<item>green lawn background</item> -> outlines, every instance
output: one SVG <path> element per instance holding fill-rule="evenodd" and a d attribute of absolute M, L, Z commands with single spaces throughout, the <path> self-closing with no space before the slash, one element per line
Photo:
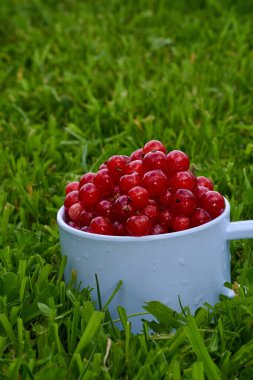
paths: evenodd
<path fill-rule="evenodd" d="M 89 300 L 89 289 L 78 293 L 71 284 L 67 287 L 62 279 L 64 263 L 61 258 L 55 212 L 63 204 L 65 184 L 88 170 L 96 170 L 106 157 L 117 153 L 128 154 L 152 138 L 161 139 L 168 149 L 181 149 L 188 153 L 198 175 L 210 176 L 220 191 L 231 201 L 232 220 L 253 219 L 253 93 L 253 2 L 236 0 L 154 1 L 97 1 L 9 0 L 0 3 L 0 225 L 0 378 L 7 379 L 160 379 L 253 379 L 253 329 L 253 291 L 252 240 L 232 242 L 232 281 L 240 284 L 238 297 L 231 301 L 225 299 L 210 310 L 203 309 L 195 316 L 175 315 L 166 311 L 158 329 L 163 334 L 152 336 L 146 332 L 141 336 L 130 335 L 130 327 L 121 311 L 124 329 L 121 333 L 111 326 L 106 310 L 97 312 Z"/>

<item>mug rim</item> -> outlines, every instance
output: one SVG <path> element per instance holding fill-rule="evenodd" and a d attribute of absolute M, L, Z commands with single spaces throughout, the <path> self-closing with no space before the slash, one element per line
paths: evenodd
<path fill-rule="evenodd" d="M 162 234 L 141 236 L 136 237 L 130 236 L 122 236 L 104 235 L 93 233 L 89 233 L 84 231 L 78 230 L 70 226 L 65 222 L 63 218 L 64 214 L 64 205 L 59 209 L 57 215 L 57 223 L 60 228 L 67 232 L 80 238 L 93 239 L 91 240 L 126 242 L 132 242 L 151 241 L 156 240 L 171 239 L 175 237 L 180 237 L 201 232 L 219 223 L 224 219 L 228 217 L 230 213 L 230 205 L 227 199 L 224 196 L 225 204 L 225 208 L 222 214 L 209 222 L 199 226 L 190 228 L 186 230 Z"/>

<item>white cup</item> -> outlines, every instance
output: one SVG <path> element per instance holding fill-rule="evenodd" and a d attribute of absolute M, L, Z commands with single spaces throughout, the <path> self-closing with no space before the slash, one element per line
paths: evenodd
<path fill-rule="evenodd" d="M 109 236 L 87 233 L 70 227 L 64 220 L 64 206 L 58 211 L 57 220 L 59 226 L 62 254 L 68 257 L 65 273 L 65 279 L 68 283 L 73 269 L 77 274 L 77 283 L 82 282 L 81 286 L 94 288 L 91 294 L 95 302 L 97 299 L 95 273 L 99 282 L 102 304 L 106 303 L 120 279 L 123 281 L 123 285 L 116 294 L 109 307 L 113 319 L 118 319 L 117 306 L 122 305 L 129 314 L 144 312 L 143 307 L 147 301 L 156 300 L 161 302 L 176 310 L 180 311 L 179 297 L 183 306 L 189 306 L 192 313 L 205 302 L 213 305 L 218 301 L 220 293 L 231 297 L 234 293 L 224 286 L 224 282 L 230 282 L 230 256 L 229 241 L 235 239 L 253 238 L 253 220 L 236 222 L 230 222 L 230 203 L 226 200 L 226 208 L 222 215 L 206 224 L 187 230 L 165 234 L 140 237 L 116 236 Z M 135 317 L 131 319 L 133 332 L 141 332 L 141 317 Z"/>

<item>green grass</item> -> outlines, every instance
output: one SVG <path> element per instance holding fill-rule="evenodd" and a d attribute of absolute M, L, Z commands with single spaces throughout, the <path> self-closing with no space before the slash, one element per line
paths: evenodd
<path fill-rule="evenodd" d="M 253 273 L 252 240 L 235 241 L 231 245 L 232 282 L 239 283 L 238 296 L 231 300 L 224 298 L 213 308 L 202 308 L 192 317 L 186 310 L 181 314 L 165 311 L 170 316 L 155 327 L 160 334 L 150 334 L 145 323 L 142 336 L 133 335 L 124 310 L 118 309 L 124 328 L 121 332 L 111 325 L 108 312 L 95 310 L 90 298 L 91 289 L 77 290 L 73 287 L 75 279 L 67 286 L 63 280 L 64 261 L 61 256 L 55 214 L 63 202 L 65 182 L 78 178 L 86 170 L 95 170 L 107 156 L 117 153 L 128 154 L 151 138 L 161 139 L 169 149 L 180 148 L 188 153 L 198 174 L 212 177 L 217 187 L 231 202 L 233 220 L 251 219 L 253 215 L 253 108 L 252 97 L 253 83 L 252 22 L 253 2 L 234 0 L 157 1 L 153 0 L 122 1 L 74 0 L 9 0 L 0 4 L 0 208 L 1 212 L 0 259 L 0 378 L 13 380 L 72 379 L 210 379 L 253 380 Z M 152 302 L 148 308 L 156 316 L 161 305 Z"/>

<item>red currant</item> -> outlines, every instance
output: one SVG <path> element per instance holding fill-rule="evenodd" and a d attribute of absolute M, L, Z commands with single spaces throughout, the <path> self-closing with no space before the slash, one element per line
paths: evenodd
<path fill-rule="evenodd" d="M 114 186 L 114 182 L 112 177 L 108 169 L 100 169 L 96 174 L 94 178 L 94 182 L 95 186 L 99 189 L 104 196 L 107 196 L 111 194 L 113 190 Z"/>
<path fill-rule="evenodd" d="M 110 218 L 112 214 L 112 206 L 113 206 L 111 201 L 107 200 L 101 200 L 96 206 L 95 211 L 98 216 L 102 216 L 108 218 Z"/>
<path fill-rule="evenodd" d="M 213 183 L 209 178 L 202 176 L 198 176 L 197 179 L 197 185 L 200 186 L 206 187 L 207 189 L 212 190 L 213 190 L 214 186 L 213 187 Z"/>
<path fill-rule="evenodd" d="M 195 190 L 194 189 L 194 193 L 197 199 L 199 200 L 201 196 L 205 193 L 209 191 L 209 189 L 203 186 L 197 186 Z"/>
<path fill-rule="evenodd" d="M 148 202 L 148 193 L 146 189 L 140 186 L 135 186 L 129 190 L 128 195 L 131 200 L 133 206 L 136 210 L 140 210 L 147 206 Z"/>
<path fill-rule="evenodd" d="M 119 196 L 115 201 L 113 206 L 113 210 L 114 218 L 119 221 L 122 221 L 133 215 L 135 211 L 130 199 L 127 195 L 121 195 L 123 196 Z"/>
<path fill-rule="evenodd" d="M 158 140 L 151 140 L 145 144 L 143 149 L 143 153 L 146 154 L 149 152 L 160 151 L 164 153 L 166 153 L 166 149 L 164 145 Z"/>
<path fill-rule="evenodd" d="M 206 211 L 201 208 L 197 208 L 193 214 L 192 213 L 191 220 L 191 227 L 195 227 L 206 223 L 212 220 L 210 216 Z"/>
<path fill-rule="evenodd" d="M 73 221 L 77 221 L 80 215 L 83 210 L 83 206 L 79 203 L 76 203 L 71 206 L 70 207 L 68 210 L 68 214 L 69 218 Z"/>
<path fill-rule="evenodd" d="M 138 160 L 142 160 L 143 156 L 143 149 L 141 148 L 139 148 L 130 155 L 130 161 Z"/>
<path fill-rule="evenodd" d="M 98 189 L 94 184 L 95 183 L 88 183 L 84 185 L 83 185 L 79 192 L 79 200 L 81 204 L 85 207 L 91 207 L 96 205 L 100 200 L 100 193 Z"/>
<path fill-rule="evenodd" d="M 114 235 L 114 229 L 112 224 L 108 218 L 105 218 L 101 216 L 99 216 L 92 219 L 90 226 L 92 232 L 97 234 L 108 235 Z"/>
<path fill-rule="evenodd" d="M 151 234 L 154 235 L 163 234 L 168 232 L 166 228 L 158 224 L 156 225 L 152 228 Z"/>
<path fill-rule="evenodd" d="M 127 233 L 131 236 L 142 236 L 149 235 L 151 231 L 152 225 L 150 220 L 147 216 L 143 215 L 135 215 L 127 219 L 126 224 L 126 229 Z"/>
<path fill-rule="evenodd" d="M 199 200 L 200 207 L 204 209 L 213 219 L 217 217 L 224 211 L 225 207 L 225 203 L 224 198 L 219 192 L 215 191 L 207 191 L 207 192 L 203 194 Z"/>
<path fill-rule="evenodd" d="M 160 151 L 152 151 L 144 155 L 143 161 L 143 165 L 147 172 L 148 171 L 158 169 L 160 169 L 164 171 L 164 173 L 167 169 L 167 159 L 166 154 Z"/>
<path fill-rule="evenodd" d="M 79 184 L 79 190 L 84 184 L 89 183 L 93 183 L 94 177 L 95 177 L 95 173 L 91 172 L 89 172 L 85 173 L 80 179 Z"/>
<path fill-rule="evenodd" d="M 154 196 L 160 196 L 167 191 L 167 178 L 165 174 L 159 169 L 158 170 L 154 170 L 146 172 L 143 177 L 142 182 L 142 186 L 145 187 L 149 194 L 149 195 Z"/>
<path fill-rule="evenodd" d="M 120 176 L 124 173 L 126 165 L 126 159 L 124 156 L 118 155 L 114 155 L 108 159 L 107 165 L 108 169 L 111 174 L 116 176 Z"/>
<path fill-rule="evenodd" d="M 78 203 L 78 191 L 76 190 L 69 192 L 66 196 L 64 203 L 64 206 L 67 208 L 71 207 L 73 204 Z"/>
<path fill-rule="evenodd" d="M 180 171 L 182 172 L 177 172 L 169 178 L 168 182 L 169 188 L 172 188 L 173 190 L 182 189 L 187 189 L 193 192 L 196 186 L 196 177 L 189 171 Z"/>
<path fill-rule="evenodd" d="M 142 177 L 144 173 L 144 169 L 143 164 L 141 160 L 135 160 L 130 162 L 129 162 L 125 169 L 125 173 L 123 174 L 130 174 L 134 172 L 136 172 Z"/>
<path fill-rule="evenodd" d="M 171 225 L 172 229 L 174 232 L 179 231 L 185 230 L 190 228 L 190 218 L 187 216 L 181 215 L 177 215 L 172 219 L 172 223 Z"/>
<path fill-rule="evenodd" d="M 71 182 L 66 185 L 65 192 L 66 195 L 71 192 L 74 191 L 78 190 L 79 188 L 79 182 L 75 181 L 74 181 L 72 182 Z"/>
<path fill-rule="evenodd" d="M 171 201 L 172 193 L 168 188 L 165 193 L 160 196 L 159 201 L 160 205 L 163 207 L 169 207 Z"/>
<path fill-rule="evenodd" d="M 114 229 L 114 234 L 117 236 L 125 236 L 126 234 L 126 232 L 124 224 L 117 221 L 115 221 L 113 225 Z"/>
<path fill-rule="evenodd" d="M 119 185 L 120 187 L 121 192 L 125 194 L 132 188 L 141 184 L 141 179 L 138 173 L 134 172 L 131 174 L 123 175 L 120 179 Z"/>
<path fill-rule="evenodd" d="M 149 200 L 149 204 L 142 210 L 142 213 L 148 217 L 150 217 L 149 218 L 153 224 L 154 224 L 158 223 L 160 216 L 160 212 L 158 208 L 157 203 L 154 201 Z"/>
<path fill-rule="evenodd" d="M 163 227 L 167 229 L 167 232 L 171 227 L 173 216 L 170 210 L 166 209 L 166 210 L 161 211 L 160 215 L 159 224 Z"/>
<path fill-rule="evenodd" d="M 173 212 L 174 213 L 178 215 L 183 215 L 181 214 L 188 216 L 192 214 L 195 210 L 197 205 L 197 203 L 196 199 L 194 195 L 190 190 L 184 189 L 179 189 L 172 195 L 171 204 L 171 208 Z"/>
<path fill-rule="evenodd" d="M 79 216 L 78 221 L 81 226 L 89 226 L 91 221 L 93 217 L 93 213 L 85 210 L 83 210 Z"/>
<path fill-rule="evenodd" d="M 167 156 L 167 164 L 168 172 L 171 176 L 174 173 L 178 172 L 187 171 L 188 170 L 190 165 L 190 161 L 187 155 L 183 152 L 179 150 L 174 150 L 170 152 L 169 152 Z"/>

